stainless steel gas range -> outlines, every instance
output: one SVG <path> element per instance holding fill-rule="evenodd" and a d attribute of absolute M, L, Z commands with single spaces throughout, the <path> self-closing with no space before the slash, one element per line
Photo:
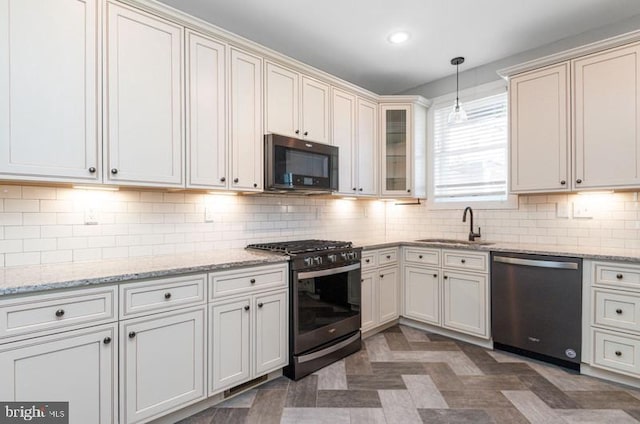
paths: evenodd
<path fill-rule="evenodd" d="M 289 366 L 284 369 L 285 376 L 296 380 L 361 349 L 361 336 L 360 332 L 361 320 L 360 310 L 361 294 L 361 249 L 353 247 L 351 242 L 319 240 L 302 240 L 297 241 L 257 244 L 248 245 L 247 248 L 266 250 L 285 253 L 290 256 L 290 297 Z"/>

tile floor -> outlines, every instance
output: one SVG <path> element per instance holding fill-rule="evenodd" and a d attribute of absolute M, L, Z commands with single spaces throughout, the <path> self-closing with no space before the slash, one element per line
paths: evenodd
<path fill-rule="evenodd" d="M 640 422 L 640 391 L 569 372 L 559 368 L 500 352 L 496 352 L 405 326 L 395 326 L 366 340 L 361 351 L 296 382 L 281 377 L 184 420 L 180 424 L 274 423 L 299 424 L 323 423 L 332 424 L 351 424 L 488 423 L 510 424 L 525 423 L 543 424 L 566 423 L 614 423 L 619 424 Z"/>

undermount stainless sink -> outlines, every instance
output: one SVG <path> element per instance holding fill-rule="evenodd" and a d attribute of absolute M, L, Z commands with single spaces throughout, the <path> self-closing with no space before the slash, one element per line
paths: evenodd
<path fill-rule="evenodd" d="M 495 244 L 491 242 L 479 241 L 472 241 L 455 239 L 435 238 L 429 238 L 425 239 L 415 240 L 418 242 L 437 243 L 441 244 L 470 245 L 490 245 Z"/>

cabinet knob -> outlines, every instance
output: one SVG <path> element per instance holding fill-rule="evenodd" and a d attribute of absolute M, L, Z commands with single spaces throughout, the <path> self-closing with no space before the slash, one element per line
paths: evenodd
<path fill-rule="evenodd" d="M 465 259 L 461 259 L 461 263 L 464 264 L 466 263 L 466 260 Z"/>
<path fill-rule="evenodd" d="M 225 182 L 226 181 L 226 177 L 221 177 L 220 180 L 220 182 Z"/>
<path fill-rule="evenodd" d="M 419 255 L 418 257 L 419 259 L 423 259 L 423 255 Z"/>
<path fill-rule="evenodd" d="M 111 340 L 112 340 L 110 336 L 109 338 L 108 336 L 104 338 L 103 341 L 104 344 L 110 344 Z"/>
<path fill-rule="evenodd" d="M 352 188 L 353 191 L 357 191 L 357 188 L 355 187 Z"/>
<path fill-rule="evenodd" d="M 380 278 L 384 278 L 384 275 L 382 274 L 379 275 Z"/>
<path fill-rule="evenodd" d="M 623 274 L 618 274 L 617 273 L 616 278 L 619 280 L 623 279 Z"/>
<path fill-rule="evenodd" d="M 244 308 L 245 311 L 247 311 L 251 308 L 250 307 L 249 305 L 245 305 Z"/>
<path fill-rule="evenodd" d="M 615 351 L 615 355 L 619 357 L 623 356 L 622 355 L 622 352 L 620 351 Z"/>
<path fill-rule="evenodd" d="M 136 334 L 136 332 L 135 331 L 131 331 L 128 333 L 128 337 L 131 339 L 135 338 Z"/>
<path fill-rule="evenodd" d="M 389 259 L 392 257 L 390 255 L 386 255 L 386 258 Z"/>
<path fill-rule="evenodd" d="M 172 295 L 170 294 L 172 293 L 168 292 L 164 294 L 164 298 L 168 300 L 170 299 Z"/>
<path fill-rule="evenodd" d="M 254 183 L 253 186 L 255 188 L 257 188 L 258 184 L 256 183 Z"/>
<path fill-rule="evenodd" d="M 260 308 L 262 308 L 264 306 L 262 302 L 261 302 L 256 305 Z"/>
<path fill-rule="evenodd" d="M 300 132 L 301 131 L 297 129 L 296 131 L 295 129 L 295 134 L 299 134 Z"/>
<path fill-rule="evenodd" d="M 95 167 L 91 167 L 87 170 L 91 173 L 95 173 L 96 172 L 96 168 Z"/>
<path fill-rule="evenodd" d="M 560 182 L 561 185 L 566 185 L 566 180 L 563 180 L 561 181 Z"/>
<path fill-rule="evenodd" d="M 444 275 L 443 278 L 444 279 L 448 279 L 448 276 Z"/>
<path fill-rule="evenodd" d="M 64 316 L 65 312 L 64 309 L 58 309 L 55 313 L 56 317 L 60 317 Z"/>
<path fill-rule="evenodd" d="M 435 278 L 437 278 L 438 274 L 434 273 L 433 276 Z"/>
<path fill-rule="evenodd" d="M 621 315 L 623 312 L 621 309 L 616 309 L 616 314 Z"/>
<path fill-rule="evenodd" d="M 236 183 L 240 182 L 239 181 L 239 179 L 238 178 L 234 178 L 233 182 Z"/>
<path fill-rule="evenodd" d="M 308 135 L 308 131 L 305 131 L 303 135 L 306 136 Z"/>
<path fill-rule="evenodd" d="M 370 259 L 365 259 L 366 264 L 367 263 L 370 263 Z"/>
<path fill-rule="evenodd" d="M 250 279 L 250 283 L 253 284 L 257 283 L 256 282 L 255 278 L 251 278 L 253 279 Z"/>
<path fill-rule="evenodd" d="M 582 179 L 577 179 L 576 182 L 578 184 L 582 183 Z"/>
<path fill-rule="evenodd" d="M 358 189 L 361 193 L 363 190 L 363 188 L 361 187 Z"/>
<path fill-rule="evenodd" d="M 110 172 L 115 175 L 116 174 L 118 173 L 118 169 L 116 168 L 112 168 Z"/>
<path fill-rule="evenodd" d="M 407 193 L 410 193 L 411 191 L 411 189 L 407 189 Z"/>

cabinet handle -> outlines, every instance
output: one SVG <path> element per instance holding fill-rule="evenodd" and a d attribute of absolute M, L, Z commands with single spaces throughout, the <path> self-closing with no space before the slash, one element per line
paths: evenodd
<path fill-rule="evenodd" d="M 170 299 L 172 295 L 170 294 L 172 293 L 168 292 L 164 294 L 164 298 L 168 300 Z"/>
<path fill-rule="evenodd" d="M 103 341 L 104 344 L 110 344 L 111 340 L 112 340 L 110 336 L 109 338 L 108 336 L 104 338 Z"/>
<path fill-rule="evenodd" d="M 577 179 L 576 182 L 578 184 L 582 183 L 582 179 Z"/>
<path fill-rule="evenodd" d="M 234 178 L 233 182 L 236 183 L 240 182 L 239 181 L 239 179 L 238 178 Z"/>
<path fill-rule="evenodd" d="M 250 279 L 250 283 L 253 284 L 257 283 L 256 282 L 255 278 L 251 278 L 253 279 Z"/>
<path fill-rule="evenodd" d="M 623 279 L 623 274 L 618 274 L 617 273 L 616 278 L 619 280 Z"/>
<path fill-rule="evenodd" d="M 55 313 L 56 317 L 60 317 L 64 316 L 65 312 L 64 309 L 58 309 Z"/>
<path fill-rule="evenodd" d="M 128 337 L 131 339 L 135 338 L 136 334 L 136 332 L 135 331 L 131 331 L 128 333 Z"/>
<path fill-rule="evenodd" d="M 423 255 L 419 255 L 418 257 L 419 259 L 423 259 Z"/>
<path fill-rule="evenodd" d="M 308 131 L 305 131 L 303 135 L 306 136 L 308 135 Z"/>
<path fill-rule="evenodd" d="M 623 356 L 622 355 L 622 352 L 620 351 L 615 351 L 615 355 L 619 357 Z"/>
<path fill-rule="evenodd" d="M 249 305 L 245 305 L 244 308 L 245 311 L 247 311 L 251 308 L 250 307 Z"/>
<path fill-rule="evenodd" d="M 263 303 L 261 302 L 256 305 L 260 308 L 264 307 L 263 306 Z"/>
<path fill-rule="evenodd" d="M 621 315 L 623 312 L 621 309 L 616 309 L 616 314 Z"/>
<path fill-rule="evenodd" d="M 465 259 L 461 259 L 461 263 L 464 264 L 466 263 L 466 260 Z"/>
<path fill-rule="evenodd" d="M 220 180 L 220 182 L 225 182 L 226 181 L 226 177 L 221 177 Z"/>
<path fill-rule="evenodd" d="M 448 279 L 448 276 L 444 275 L 443 278 L 444 279 Z"/>
<path fill-rule="evenodd" d="M 115 175 L 116 174 L 118 173 L 118 169 L 116 168 L 112 168 L 111 171 L 111 173 Z"/>
<path fill-rule="evenodd" d="M 435 278 L 437 278 L 438 274 L 434 273 L 433 276 Z"/>
<path fill-rule="evenodd" d="M 95 173 L 96 172 L 96 168 L 95 167 L 91 167 L 87 170 L 91 173 Z"/>
<path fill-rule="evenodd" d="M 566 185 L 566 181 L 565 180 L 561 180 L 563 181 L 560 181 L 561 186 L 562 185 Z"/>
<path fill-rule="evenodd" d="M 295 129 L 295 134 L 299 134 L 300 132 L 300 131 L 298 128 L 296 131 Z"/>

